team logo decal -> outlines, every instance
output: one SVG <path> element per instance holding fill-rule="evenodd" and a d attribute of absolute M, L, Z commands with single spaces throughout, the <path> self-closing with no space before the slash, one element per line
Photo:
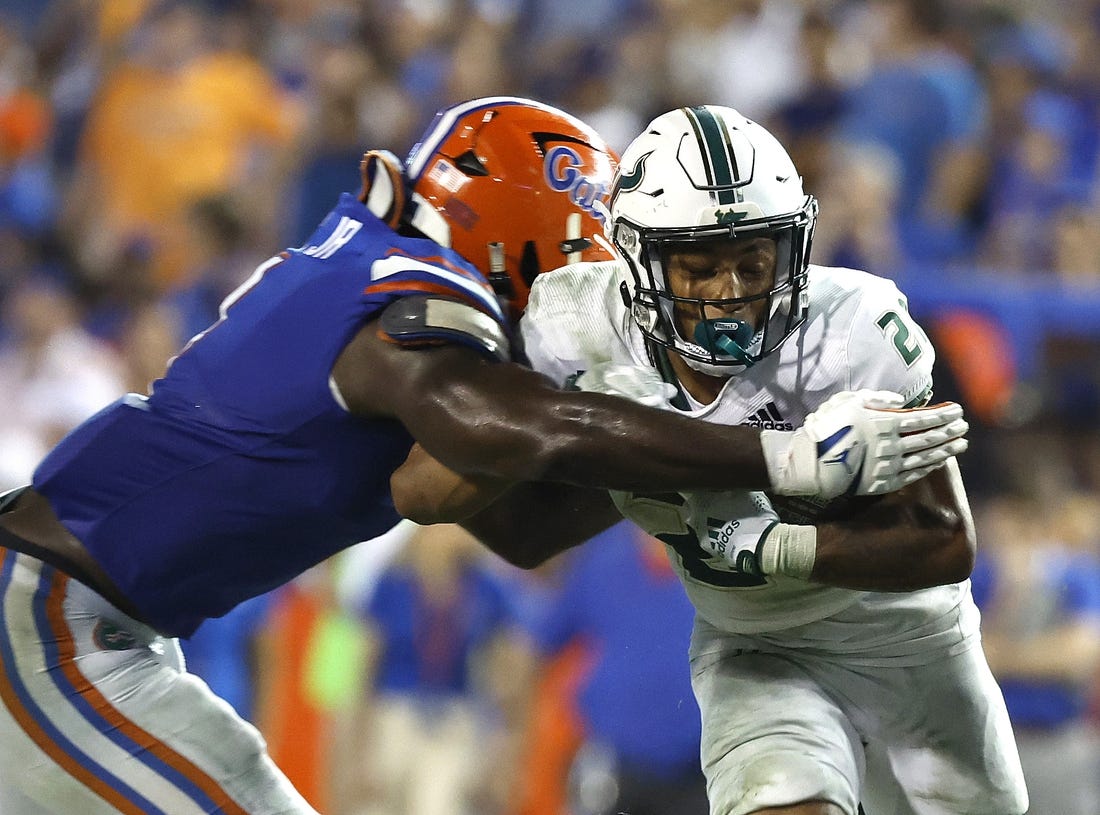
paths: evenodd
<path fill-rule="evenodd" d="M 748 217 L 748 212 L 744 211 L 736 211 L 731 208 L 725 210 L 717 209 L 714 214 L 718 224 L 734 224 Z"/>
<path fill-rule="evenodd" d="M 628 192 L 638 188 L 641 184 L 645 173 L 645 163 L 654 151 L 651 150 L 640 157 L 634 167 L 629 173 L 620 171 L 617 181 L 617 187 L 616 194 L 620 192 Z"/>
<path fill-rule="evenodd" d="M 769 401 L 766 405 L 745 419 L 742 424 L 758 428 L 790 431 L 794 429 L 792 423 L 783 418 L 774 401 Z"/>
<path fill-rule="evenodd" d="M 583 171 L 583 161 L 580 155 L 569 146 L 560 145 L 552 148 L 546 154 L 544 162 L 544 177 L 549 187 L 555 191 L 567 193 L 576 205 L 602 221 L 606 220 L 607 209 L 605 201 L 609 193 L 606 185 L 588 178 Z"/>
<path fill-rule="evenodd" d="M 106 620 L 100 620 L 94 628 L 92 637 L 95 645 L 101 650 L 111 650 L 118 651 L 134 649 L 138 646 L 138 641 L 133 633 Z"/>

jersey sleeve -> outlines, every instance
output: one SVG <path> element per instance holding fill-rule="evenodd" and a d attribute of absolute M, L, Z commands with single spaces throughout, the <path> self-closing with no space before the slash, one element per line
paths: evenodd
<path fill-rule="evenodd" d="M 382 336 L 390 342 L 409 347 L 455 344 L 465 345 L 492 359 L 510 359 L 510 327 L 495 293 L 480 273 L 444 256 L 420 257 L 398 250 L 391 250 L 371 264 L 370 281 L 362 293 L 368 301 L 382 308 L 380 326 Z"/>
<path fill-rule="evenodd" d="M 442 255 L 429 257 L 417 256 L 398 250 L 392 250 L 384 256 L 373 261 L 370 270 L 370 281 L 363 293 L 366 299 L 385 305 L 400 297 L 415 295 L 436 295 L 464 302 L 491 316 L 503 326 L 505 321 L 502 307 L 488 282 L 474 269 L 458 263 Z"/>
<path fill-rule="evenodd" d="M 491 360 L 506 361 L 511 358 L 509 339 L 502 325 L 483 312 L 468 304 L 446 297 L 419 295 L 400 297 L 383 311 L 379 321 L 379 329 L 382 337 L 391 342 L 407 347 L 434 346 L 448 344 L 458 344 L 469 347 Z"/>
<path fill-rule="evenodd" d="M 850 390 L 867 389 L 894 391 L 902 395 L 907 407 L 925 404 L 932 394 L 932 372 L 935 359 L 935 351 L 927 335 L 909 313 L 906 298 L 892 281 L 868 276 L 871 282 L 864 286 L 851 322 L 847 348 L 847 360 L 850 373 Z"/>
<path fill-rule="evenodd" d="M 534 283 L 526 310 L 520 324 L 522 343 L 529 365 L 561 385 L 571 376 L 598 363 L 631 362 L 621 329 L 624 309 L 616 288 L 621 272 L 614 262 L 574 264 L 539 276 Z"/>

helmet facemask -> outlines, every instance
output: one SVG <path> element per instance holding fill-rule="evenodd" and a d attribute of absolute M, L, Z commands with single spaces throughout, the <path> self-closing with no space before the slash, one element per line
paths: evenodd
<path fill-rule="evenodd" d="M 677 110 L 659 117 L 625 152 L 612 200 L 613 240 L 630 265 L 634 280 L 629 306 L 641 333 L 651 342 L 679 354 L 690 367 L 712 376 L 726 377 L 746 370 L 773 352 L 804 323 L 807 304 L 807 263 L 817 211 L 816 199 L 802 193 L 801 182 L 785 151 L 766 130 L 727 108 L 709 107 Z M 774 242 L 775 274 L 762 290 L 734 298 L 692 297 L 673 291 L 669 278 L 669 259 L 673 251 L 709 250 L 724 242 L 766 238 Z M 684 316 L 695 326 L 689 335 Z"/>
<path fill-rule="evenodd" d="M 632 307 L 634 319 L 646 338 L 681 355 L 690 366 L 710 375 L 726 376 L 746 370 L 777 349 L 805 320 L 808 239 L 817 204 L 809 198 L 804 209 L 778 225 L 773 219 L 762 223 L 680 229 L 646 229 L 620 220 L 615 227 L 615 241 L 631 265 L 635 281 Z M 772 283 L 764 291 L 738 298 L 698 298 L 674 294 L 666 273 L 672 248 L 694 243 L 704 249 L 708 243 L 767 237 L 775 241 L 776 264 Z M 681 314 L 690 311 L 698 319 L 693 333 L 688 336 L 677 314 L 678 308 Z M 757 325 L 736 316 L 719 316 L 734 312 L 760 311 L 762 316 Z"/>

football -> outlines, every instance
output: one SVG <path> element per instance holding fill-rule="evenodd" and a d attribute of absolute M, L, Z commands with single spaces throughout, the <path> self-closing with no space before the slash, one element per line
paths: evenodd
<path fill-rule="evenodd" d="M 830 500 L 811 496 L 785 496 L 768 493 L 768 497 L 780 520 L 784 523 L 810 525 L 822 522 L 850 521 L 856 520 L 871 507 L 878 505 L 885 496 L 868 496 L 842 495 Z"/>

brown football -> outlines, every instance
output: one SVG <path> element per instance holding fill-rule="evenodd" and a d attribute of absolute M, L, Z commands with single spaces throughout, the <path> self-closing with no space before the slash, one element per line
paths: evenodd
<path fill-rule="evenodd" d="M 879 505 L 885 496 L 865 496 L 845 495 L 829 500 L 811 496 L 781 496 L 768 493 L 769 501 L 783 523 L 810 525 L 820 522 L 850 521 L 856 520 L 874 506 Z"/>

